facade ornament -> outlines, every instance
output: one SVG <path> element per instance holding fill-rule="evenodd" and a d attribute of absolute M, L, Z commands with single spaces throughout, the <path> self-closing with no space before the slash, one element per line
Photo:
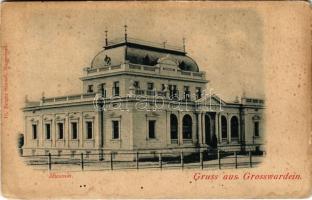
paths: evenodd
<path fill-rule="evenodd" d="M 168 90 L 168 86 L 169 88 L 168 84 L 164 84 L 164 92 L 167 92 Z"/>
<path fill-rule="evenodd" d="M 258 121 L 262 118 L 260 116 L 256 115 L 252 117 L 252 120 L 254 121 Z"/>
<path fill-rule="evenodd" d="M 240 96 L 236 96 L 235 101 L 235 103 L 242 103 L 242 97 Z"/>
<path fill-rule="evenodd" d="M 41 94 L 40 106 L 41 105 L 43 105 L 45 98 L 44 90 Z"/>
<path fill-rule="evenodd" d="M 109 56 L 105 55 L 104 61 L 105 65 L 111 65 L 111 58 Z"/>

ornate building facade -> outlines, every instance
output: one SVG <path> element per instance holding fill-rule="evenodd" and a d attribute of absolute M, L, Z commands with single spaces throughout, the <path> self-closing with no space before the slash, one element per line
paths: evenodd
<path fill-rule="evenodd" d="M 177 149 L 191 152 L 206 149 L 222 148 L 229 149 L 242 149 L 251 144 L 260 144 L 264 135 L 263 126 L 264 122 L 263 118 L 264 100 L 242 97 L 233 102 L 226 102 L 215 95 L 209 94 L 208 82 L 205 72 L 199 70 L 197 63 L 185 53 L 185 47 L 181 48 L 160 44 L 149 43 L 128 38 L 126 33 L 125 37 L 119 40 L 111 41 L 106 40 L 104 49 L 95 56 L 89 67 L 83 69 L 84 75 L 80 78 L 83 85 L 83 90 L 81 94 L 49 98 L 44 97 L 38 102 L 26 101 L 26 105 L 23 109 L 25 118 L 25 126 L 23 155 L 54 154 L 69 154 L 74 156 L 80 153 L 89 154 L 100 154 L 107 152 L 131 152 L 138 151 L 169 152 Z"/>

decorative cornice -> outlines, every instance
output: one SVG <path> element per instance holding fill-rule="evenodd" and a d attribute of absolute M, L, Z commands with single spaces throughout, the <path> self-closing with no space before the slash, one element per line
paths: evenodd
<path fill-rule="evenodd" d="M 253 116 L 252 119 L 253 121 L 257 121 L 261 120 L 261 117 L 257 115 Z"/>

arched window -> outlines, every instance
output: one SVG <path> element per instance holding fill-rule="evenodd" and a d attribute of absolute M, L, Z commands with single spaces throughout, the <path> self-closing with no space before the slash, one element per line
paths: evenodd
<path fill-rule="evenodd" d="M 146 55 L 143 59 L 143 64 L 146 65 L 150 65 L 150 59 L 148 55 Z"/>
<path fill-rule="evenodd" d="M 225 116 L 221 116 L 221 127 L 222 139 L 227 139 L 227 120 Z"/>
<path fill-rule="evenodd" d="M 184 61 L 182 61 L 179 65 L 179 66 L 182 70 L 186 70 Z"/>
<path fill-rule="evenodd" d="M 192 139 L 192 119 L 190 115 L 186 114 L 183 118 L 183 139 Z"/>
<path fill-rule="evenodd" d="M 176 115 L 172 114 L 170 116 L 170 135 L 171 139 L 176 140 L 174 139 L 178 139 L 178 121 Z"/>
<path fill-rule="evenodd" d="M 238 138 L 239 134 L 238 133 L 238 118 L 235 116 L 234 115 L 231 119 L 231 137 L 234 138 Z"/>

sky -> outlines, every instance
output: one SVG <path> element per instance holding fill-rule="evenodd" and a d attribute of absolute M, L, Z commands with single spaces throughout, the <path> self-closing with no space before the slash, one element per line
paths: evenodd
<path fill-rule="evenodd" d="M 133 4 L 123 7 L 116 3 L 111 2 L 106 4 L 91 4 L 83 9 L 79 9 L 69 5 L 58 6 L 41 3 L 37 8 L 24 6 L 17 7 L 15 13 L 11 14 L 11 23 L 6 25 L 8 35 L 6 35 L 10 58 L 10 70 L 15 73 L 10 73 L 10 89 L 18 88 L 19 92 L 11 96 L 19 107 L 23 107 L 25 95 L 31 100 L 39 100 L 43 91 L 46 97 L 68 95 L 82 93 L 82 83 L 79 79 L 83 73 L 83 68 L 89 66 L 94 56 L 102 49 L 105 39 L 105 30 L 108 29 L 108 39 L 123 37 L 125 23 L 128 27 L 128 36 L 144 40 L 161 43 L 166 40 L 168 44 L 182 46 L 182 38 L 186 38 L 186 51 L 197 63 L 201 71 L 206 71 L 206 77 L 209 81 L 208 88 L 225 100 L 230 101 L 234 100 L 236 96 L 245 96 L 264 98 L 262 55 L 263 51 L 263 36 L 261 19 L 256 12 L 251 9 L 238 9 L 230 7 L 212 8 L 199 4 L 193 5 L 185 3 L 165 6 L 151 6 L 143 3 Z"/>

